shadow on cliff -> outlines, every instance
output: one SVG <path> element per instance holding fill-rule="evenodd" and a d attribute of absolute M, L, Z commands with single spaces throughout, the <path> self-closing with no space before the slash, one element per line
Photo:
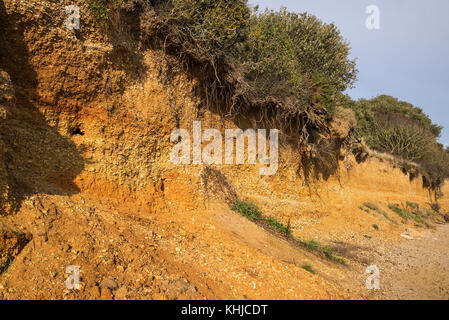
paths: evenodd
<path fill-rule="evenodd" d="M 36 107 L 37 95 L 36 91 L 38 82 L 37 75 L 29 61 L 31 56 L 24 38 L 25 24 L 21 23 L 18 15 L 7 13 L 4 3 L 0 1 L 0 60 L 0 68 L 9 74 L 15 93 L 16 102 L 8 112 L 6 121 L 1 130 L 0 137 L 5 145 L 5 150 L 0 150 L 4 155 L 7 178 L 9 189 L 7 199 L 9 206 L 7 214 L 14 214 L 20 209 L 22 201 L 28 196 L 39 193 L 58 195 L 71 195 L 80 191 L 72 180 L 84 169 L 84 160 L 74 143 L 67 137 L 62 136 L 56 129 L 48 125 L 47 121 Z"/>

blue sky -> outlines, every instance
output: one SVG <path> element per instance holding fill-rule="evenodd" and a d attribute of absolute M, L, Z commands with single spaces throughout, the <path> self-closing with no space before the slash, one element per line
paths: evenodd
<path fill-rule="evenodd" d="M 344 38 L 350 42 L 352 49 L 352 57 L 357 57 L 358 79 L 354 88 L 347 93 L 355 99 L 363 97 L 369 98 L 382 94 L 391 95 L 420 107 L 429 115 L 434 122 L 444 127 L 440 142 L 449 145 L 449 1 L 445 0 L 302 0 L 249 0 L 249 6 L 259 5 L 260 9 L 269 8 L 278 10 L 282 5 L 290 11 L 311 13 L 328 23 L 333 22 L 338 26 Z M 368 5 L 377 5 L 380 10 L 380 30 L 369 30 L 364 26 L 368 16 L 365 12 Z"/>

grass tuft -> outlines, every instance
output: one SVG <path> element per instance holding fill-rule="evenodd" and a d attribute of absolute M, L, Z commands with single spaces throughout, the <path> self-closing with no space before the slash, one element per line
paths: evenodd
<path fill-rule="evenodd" d="M 420 212 L 417 210 L 413 212 L 409 211 L 405 209 L 400 208 L 397 204 L 389 204 L 389 209 L 396 213 L 405 220 L 408 221 L 409 219 L 413 219 L 415 222 L 419 223 L 423 223 L 423 220 Z"/>
<path fill-rule="evenodd" d="M 347 263 L 345 259 L 341 257 L 335 256 L 333 253 L 333 249 L 322 245 L 318 242 L 314 240 L 307 241 L 302 241 L 298 239 L 299 244 L 303 247 L 309 251 L 318 253 L 330 260 L 336 262 L 340 264 L 346 265 Z"/>
<path fill-rule="evenodd" d="M 267 217 L 265 218 L 264 218 L 266 223 L 272 227 L 280 232 L 287 234 L 291 234 L 292 232 L 288 227 L 283 224 L 272 217 Z"/>
<path fill-rule="evenodd" d="M 124 3 L 124 1 L 122 0 L 90 0 L 89 3 L 89 8 L 93 16 L 98 20 L 102 22 L 105 26 L 109 26 L 111 10 L 111 8 L 115 9 L 119 9 Z"/>
<path fill-rule="evenodd" d="M 316 272 L 311 265 L 304 265 L 300 267 L 302 268 L 310 273 L 315 274 L 316 274 Z"/>
<path fill-rule="evenodd" d="M 362 205 L 367 208 L 363 208 L 361 209 L 369 213 L 370 212 L 369 210 L 375 211 L 377 213 L 382 215 L 383 216 L 392 223 L 397 225 L 398 223 L 388 215 L 389 214 L 382 210 L 381 210 L 379 206 L 376 204 L 368 202 L 366 202 Z"/>
<path fill-rule="evenodd" d="M 237 211 L 238 212 L 242 215 L 248 218 L 249 220 L 254 221 L 261 219 L 263 216 L 262 212 L 259 209 L 256 204 L 250 201 L 244 201 L 236 199 L 232 208 L 233 211 Z"/>
<path fill-rule="evenodd" d="M 288 226 L 286 226 L 274 218 L 265 216 L 254 202 L 236 199 L 238 200 L 234 200 L 232 210 L 238 212 L 243 216 L 265 228 L 269 227 L 285 235 L 297 244 L 311 252 L 317 253 L 325 257 L 330 260 L 341 264 L 346 265 L 346 259 L 333 255 L 332 248 L 323 246 L 318 242 L 312 239 L 312 240 L 306 242 L 292 236 L 292 232 Z"/>
<path fill-rule="evenodd" d="M 364 206 L 370 209 L 371 210 L 377 211 L 379 210 L 379 206 L 376 204 L 368 202 L 364 202 L 366 203 L 363 203 L 363 207 Z"/>
<path fill-rule="evenodd" d="M 419 208 L 419 204 L 415 203 L 416 202 L 406 201 L 407 207 L 409 207 L 416 210 Z"/>

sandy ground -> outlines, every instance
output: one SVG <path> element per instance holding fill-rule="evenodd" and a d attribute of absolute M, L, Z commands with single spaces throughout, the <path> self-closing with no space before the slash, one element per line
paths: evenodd
<path fill-rule="evenodd" d="M 260 228 L 247 223 L 236 223 L 236 219 L 242 218 L 223 213 L 218 215 L 221 226 L 227 226 L 230 232 L 249 246 L 257 249 L 269 256 L 295 265 L 312 264 L 321 277 L 346 289 L 350 299 L 414 300 L 439 299 L 449 299 L 449 224 L 434 224 L 430 229 L 414 226 L 407 227 L 400 242 L 383 239 L 362 239 L 352 238 L 346 242 L 334 241 L 334 249 L 347 258 L 350 263 L 347 267 L 343 267 L 323 261 L 312 254 L 293 247 L 285 241 L 276 239 Z M 367 290 L 366 285 L 366 279 L 370 276 L 366 272 L 366 267 L 376 265 L 380 272 L 380 290 Z"/>
<path fill-rule="evenodd" d="M 337 254 L 348 259 L 347 267 L 334 263 L 295 246 L 277 237 L 236 213 L 226 208 L 194 211 L 174 210 L 161 214 L 137 213 L 128 206 L 114 207 L 107 202 L 78 195 L 70 198 L 62 196 L 40 196 L 27 200 L 17 216 L 3 218 L 12 226 L 16 223 L 32 233 L 34 237 L 0 278 L 0 299 L 254 299 L 449 299 L 449 225 L 437 224 L 430 229 L 419 226 L 409 225 L 388 232 L 397 234 L 396 241 L 385 237 L 386 231 L 373 231 L 370 238 L 354 234 L 344 238 L 340 236 L 326 241 L 326 245 L 332 246 Z M 80 266 L 83 286 L 79 292 L 66 291 L 64 269 L 69 265 Z M 380 290 L 367 290 L 365 283 L 368 276 L 365 271 L 368 265 L 377 265 L 380 270 Z M 303 269 L 303 265 L 311 265 L 317 274 L 311 274 Z M 400 232 L 406 234 L 409 239 L 398 236 Z"/>
<path fill-rule="evenodd" d="M 449 225 L 438 225 L 436 230 L 427 230 L 418 238 L 407 240 L 396 246 L 381 246 L 378 251 L 379 255 L 380 283 L 381 289 L 376 296 L 381 299 L 449 299 Z"/>

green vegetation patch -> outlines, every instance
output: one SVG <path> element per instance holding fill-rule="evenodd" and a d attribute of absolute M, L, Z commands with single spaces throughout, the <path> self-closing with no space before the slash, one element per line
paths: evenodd
<path fill-rule="evenodd" d="M 317 253 L 325 257 L 330 260 L 343 265 L 346 265 L 347 263 L 345 259 L 341 257 L 335 256 L 333 253 L 333 249 L 329 247 L 321 245 L 318 241 L 314 240 L 304 241 L 297 239 L 298 243 L 303 247 L 308 250 L 308 251 Z"/>
<path fill-rule="evenodd" d="M 292 232 L 288 227 L 273 217 L 268 217 L 264 216 L 262 212 L 254 202 L 250 201 L 245 201 L 236 199 L 238 200 L 234 200 L 234 204 L 232 210 L 238 212 L 252 221 L 255 222 L 263 223 L 272 228 L 288 236 L 290 236 Z"/>
<path fill-rule="evenodd" d="M 389 209 L 396 213 L 405 220 L 413 219 L 415 222 L 419 223 L 423 223 L 423 219 L 421 213 L 417 210 L 413 212 L 406 209 L 404 209 L 400 208 L 397 204 L 389 204 Z"/>
<path fill-rule="evenodd" d="M 110 21 L 110 14 L 113 9 L 115 10 L 120 8 L 125 3 L 124 0 L 89 0 L 88 4 L 91 12 L 94 17 L 100 21 L 105 25 L 108 26 Z"/>
<path fill-rule="evenodd" d="M 345 259 L 334 255 L 332 248 L 321 245 L 320 243 L 314 240 L 306 241 L 301 240 L 292 236 L 292 232 L 288 227 L 272 217 L 266 217 L 254 202 L 236 199 L 233 204 L 232 210 L 238 212 L 243 216 L 265 228 L 269 227 L 279 232 L 284 235 L 289 239 L 293 240 L 296 244 L 306 249 L 311 252 L 317 253 L 332 261 L 345 265 L 347 264 Z"/>
<path fill-rule="evenodd" d="M 356 101 L 347 98 L 345 106 L 352 109 L 356 115 L 357 123 L 354 135 L 361 139 L 372 149 L 395 156 L 401 168 L 413 178 L 419 173 L 423 175 L 423 186 L 433 191 L 436 199 L 442 196 L 441 191 L 441 186 L 445 179 L 449 178 L 449 149 L 438 142 L 443 127 L 434 124 L 421 108 L 387 95 L 379 95 L 378 97 Z"/>
<path fill-rule="evenodd" d="M 304 265 L 300 267 L 302 268 L 310 273 L 315 274 L 316 274 L 316 272 L 311 265 Z"/>
<path fill-rule="evenodd" d="M 259 220 L 263 218 L 263 214 L 262 213 L 259 209 L 256 204 L 250 201 L 244 201 L 236 199 L 232 208 L 233 211 L 237 211 L 238 212 L 242 215 L 248 218 L 249 220 L 254 221 Z"/>
<path fill-rule="evenodd" d="M 361 208 L 361 210 L 365 210 L 364 211 L 369 213 L 370 211 L 371 210 L 385 217 L 386 219 L 394 224 L 398 224 L 397 221 L 396 221 L 389 216 L 385 211 L 381 210 L 379 206 L 377 204 L 369 202 L 365 202 Z"/>
<path fill-rule="evenodd" d="M 287 226 L 286 226 L 272 217 L 267 217 L 266 216 L 265 221 L 268 225 L 281 232 L 287 234 L 291 234 L 291 230 L 288 229 Z"/>

